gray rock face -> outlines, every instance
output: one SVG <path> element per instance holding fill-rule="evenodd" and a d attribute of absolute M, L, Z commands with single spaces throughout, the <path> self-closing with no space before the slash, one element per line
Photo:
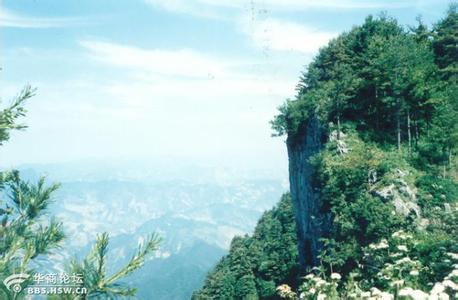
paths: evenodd
<path fill-rule="evenodd" d="M 311 118 L 306 127 L 297 134 L 293 136 L 289 136 L 287 140 L 287 144 L 289 160 L 289 174 L 291 195 L 295 213 L 298 235 L 299 260 L 302 267 L 314 266 L 319 263 L 317 256 L 322 245 L 319 239 L 324 236 L 331 226 L 330 216 L 323 214 L 320 210 L 321 206 L 320 201 L 320 191 L 313 187 L 313 177 L 314 171 L 309 159 L 321 150 L 325 140 L 322 127 L 318 119 L 315 117 Z"/>
<path fill-rule="evenodd" d="M 396 213 L 401 214 L 407 216 L 412 213 L 418 218 L 421 217 L 421 212 L 420 208 L 417 203 L 416 193 L 417 193 L 416 189 L 412 187 L 406 182 L 404 178 L 408 173 L 398 169 L 395 172 L 396 178 L 393 183 L 387 186 L 383 186 L 377 190 L 374 190 L 374 194 L 379 197 L 384 201 L 391 201 L 395 208 Z"/>

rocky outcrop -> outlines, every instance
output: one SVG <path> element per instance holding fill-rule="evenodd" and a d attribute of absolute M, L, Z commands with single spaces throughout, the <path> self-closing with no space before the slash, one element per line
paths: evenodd
<path fill-rule="evenodd" d="M 417 191 L 415 187 L 408 184 L 405 179 L 408 173 L 397 168 L 392 176 L 394 178 L 391 184 L 383 186 L 373 190 L 373 194 L 379 197 L 384 201 L 391 201 L 395 208 L 396 213 L 406 216 L 413 214 L 417 218 L 421 217 L 421 211 L 419 206 L 417 203 L 417 196 L 416 198 Z"/>
<path fill-rule="evenodd" d="M 319 263 L 318 256 L 321 246 L 320 238 L 324 236 L 330 227 L 330 216 L 324 214 L 320 212 L 320 191 L 313 186 L 313 181 L 314 171 L 309 159 L 321 150 L 325 141 L 324 131 L 320 122 L 316 117 L 312 117 L 306 125 L 296 134 L 288 137 L 287 142 L 289 161 L 289 174 L 291 195 L 295 213 L 298 236 L 298 241 L 299 259 L 301 267 L 315 266 Z"/>

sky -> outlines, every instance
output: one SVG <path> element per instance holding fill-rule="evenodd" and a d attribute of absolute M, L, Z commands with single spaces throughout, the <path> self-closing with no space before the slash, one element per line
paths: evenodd
<path fill-rule="evenodd" d="M 29 163 L 55 163 L 92 159 L 115 160 L 123 159 L 144 160 L 176 159 L 206 161 L 217 164 L 228 163 L 234 165 L 272 168 L 288 166 L 284 138 L 272 138 L 269 122 L 285 99 L 294 97 L 299 76 L 321 46 L 340 33 L 362 23 L 368 14 L 376 15 L 383 11 L 397 18 L 402 25 L 415 24 L 419 15 L 427 25 L 437 22 L 446 11 L 449 1 L 435 0 L 387 1 L 351 0 L 176 0 L 66 0 L 2 0 L 0 7 L 0 105 L 7 105 L 26 83 L 38 88 L 35 96 L 27 104 L 28 115 L 21 121 L 29 126 L 28 130 L 13 133 L 10 141 L 0 148 L 0 165 L 7 166 Z"/>

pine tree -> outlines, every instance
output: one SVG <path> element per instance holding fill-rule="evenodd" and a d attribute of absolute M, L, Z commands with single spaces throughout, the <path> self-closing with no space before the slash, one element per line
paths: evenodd
<path fill-rule="evenodd" d="M 44 258 L 60 247 L 61 243 L 65 237 L 61 223 L 46 214 L 46 210 L 52 201 L 53 193 L 59 188 L 59 184 L 46 184 L 44 176 L 40 178 L 35 185 L 21 179 L 19 171 L 13 170 L 0 173 L 0 193 L 4 198 L 0 198 L 0 282 L 10 275 L 24 273 L 30 277 L 21 284 L 23 288 L 32 283 L 30 276 L 34 271 L 30 266 L 33 261 Z M 88 294 L 77 296 L 81 299 L 103 297 L 104 299 L 122 296 L 134 296 L 137 289 L 124 285 L 119 281 L 142 266 L 146 258 L 156 250 L 160 242 L 160 238 L 154 234 L 148 237 L 145 243 L 139 246 L 137 251 L 127 265 L 111 276 L 106 275 L 106 255 L 109 241 L 108 235 L 105 233 L 98 236 L 94 248 L 82 262 L 74 260 L 69 264 L 68 271 L 72 273 L 84 275 L 81 287 L 86 288 Z M 19 118 L 25 116 L 26 111 L 24 107 L 25 102 L 34 95 L 36 90 L 27 85 L 12 102 L 4 109 L 0 111 L 0 146 L 9 139 L 11 130 L 17 130 L 26 129 L 25 125 L 16 123 Z M 17 299 L 24 297 L 24 289 L 20 292 L 8 289 L 2 283 L 0 291 L 0 299 Z M 76 299 L 73 294 L 70 298 L 64 295 L 50 298 L 57 299 Z"/>
<path fill-rule="evenodd" d="M 449 8 L 446 17 L 436 24 L 433 32 L 434 34 L 434 38 L 433 45 L 435 54 L 436 62 L 440 69 L 443 77 L 446 80 L 452 79 L 456 84 L 458 69 L 458 11 L 457 13 L 458 3 L 452 3 Z"/>
<path fill-rule="evenodd" d="M 32 184 L 21 179 L 18 171 L 14 170 L 0 173 L 0 191 L 5 198 L 0 199 L 0 214 L 1 218 L 0 233 L 0 281 L 13 274 L 24 273 L 28 274 L 32 271 L 29 266 L 32 261 L 55 250 L 64 237 L 61 223 L 45 217 L 45 212 L 52 199 L 52 193 L 60 186 L 56 184 L 46 185 L 43 177 L 39 179 L 38 184 Z M 26 129 L 26 125 L 16 123 L 20 117 L 24 116 L 26 111 L 24 107 L 25 102 L 34 95 L 35 90 L 27 85 L 10 105 L 0 112 L 0 146 L 9 139 L 11 130 Z M 1 284 L 0 299 L 15 299 L 18 295 Z"/>
<path fill-rule="evenodd" d="M 93 248 L 86 258 L 80 262 L 75 259 L 72 260 L 67 268 L 68 274 L 81 274 L 81 283 L 78 288 L 83 288 L 88 292 L 83 295 L 68 295 L 51 297 L 51 299 L 91 299 L 95 298 L 112 299 L 122 296 L 130 297 L 135 296 L 137 289 L 129 286 L 121 280 L 138 269 L 144 264 L 146 258 L 156 251 L 161 240 L 156 234 L 149 236 L 145 242 L 139 244 L 137 251 L 126 265 L 116 272 L 109 276 L 106 271 L 107 265 L 107 256 L 109 241 L 109 237 L 107 233 L 103 233 L 97 236 L 96 242 Z"/>

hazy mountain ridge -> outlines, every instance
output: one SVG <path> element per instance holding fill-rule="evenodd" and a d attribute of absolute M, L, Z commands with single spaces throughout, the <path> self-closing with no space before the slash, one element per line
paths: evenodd
<path fill-rule="evenodd" d="M 234 236 L 251 232 L 263 211 L 272 207 L 278 198 L 287 188 L 281 176 L 274 173 L 249 171 L 241 175 L 228 170 L 226 174 L 223 168 L 210 169 L 195 167 L 192 173 L 184 171 L 178 179 L 164 177 L 157 181 L 153 180 L 160 175 L 141 177 L 145 170 L 134 165 L 126 168 L 118 166 L 98 169 L 70 165 L 66 173 L 67 165 L 39 166 L 30 166 L 20 167 L 23 176 L 33 182 L 45 171 L 50 181 L 62 182 L 61 188 L 56 192 L 53 205 L 48 210 L 62 222 L 68 238 L 63 250 L 52 257 L 56 268 L 73 255 L 84 256 L 92 246 L 96 234 L 105 231 L 109 232 L 111 239 L 109 254 L 111 262 L 110 269 L 114 270 L 130 259 L 137 244 L 150 233 L 158 232 L 164 239 L 155 258 L 147 262 L 144 267 L 129 279 L 133 286 L 139 287 L 139 298 L 155 296 L 159 299 L 189 299 L 191 293 L 202 285 L 205 275 L 225 252 Z M 270 175 L 265 178 L 259 178 L 259 173 Z M 154 286 L 167 287 L 166 289 L 155 290 Z M 41 267 L 46 269 L 49 264 L 43 263 Z M 167 174 L 179 173 L 178 169 Z M 217 179 L 210 174 L 217 174 Z M 159 172 L 151 170 L 150 174 Z"/>

